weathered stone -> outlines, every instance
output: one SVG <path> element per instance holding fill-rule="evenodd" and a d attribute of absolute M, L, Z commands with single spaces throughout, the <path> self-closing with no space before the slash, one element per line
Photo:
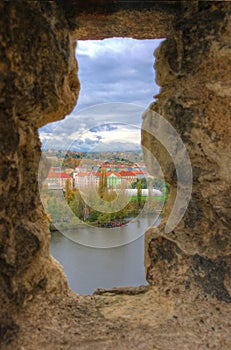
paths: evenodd
<path fill-rule="evenodd" d="M 164 244 L 158 248 L 152 239 L 149 231 L 146 241 L 150 262 L 147 267 L 148 280 L 151 284 L 154 279 L 156 285 L 164 285 L 170 281 L 174 284 L 182 281 L 182 277 L 178 271 L 180 265 L 177 252 L 174 252 L 174 265 L 165 259 L 161 259 L 162 249 L 172 251 L 172 241 L 184 251 L 185 256 L 190 255 L 190 259 L 185 259 L 183 265 L 190 267 L 184 277 L 186 285 L 188 271 L 196 282 L 209 293 L 219 298 L 230 302 L 230 291 L 224 289 L 224 280 L 229 272 L 231 260 L 230 253 L 231 245 L 230 230 L 231 226 L 230 215 L 230 159 L 231 143 L 230 145 L 231 128 L 229 89 L 231 85 L 231 51 L 227 39 L 230 34 L 230 4 L 226 2 L 206 3 L 205 7 L 199 2 L 198 7 L 187 3 L 184 15 L 176 18 L 173 35 L 162 44 L 156 53 L 157 81 L 162 88 L 157 101 L 151 105 L 152 109 L 171 122 L 184 142 L 192 162 L 193 181 L 192 197 L 184 217 L 176 228 L 166 236 L 168 243 L 164 240 Z M 163 223 L 160 228 L 152 230 L 154 236 L 162 232 L 173 205 L 175 199 L 177 184 L 177 179 L 173 162 L 166 150 L 151 135 L 153 126 L 151 118 L 144 121 L 147 130 L 148 126 L 151 133 L 143 132 L 142 142 L 146 149 L 150 150 L 158 160 L 171 187 L 170 198 L 165 208 Z M 200 266 L 205 276 L 199 279 L 197 274 Z M 150 154 L 146 154 L 146 162 L 150 163 Z M 155 176 L 155 171 L 150 164 L 149 168 Z M 229 267 L 225 272 L 224 265 Z"/>
<path fill-rule="evenodd" d="M 1 107 L 0 114 L 1 154 L 0 173 L 0 258 L 1 334 L 2 348 L 9 349 L 98 349 L 200 349 L 210 348 L 227 350 L 231 348 L 230 327 L 230 296 L 231 290 L 230 261 L 230 145 L 230 3 L 219 1 L 155 1 L 151 2 L 91 0 L 22 1 L 0 2 L 1 23 L 0 34 L 0 97 Z M 159 228 L 152 228 L 146 232 L 146 253 L 145 258 L 148 282 L 156 286 L 133 289 L 127 288 L 88 297 L 81 297 L 69 291 L 62 267 L 50 256 L 49 247 L 50 234 L 39 197 L 38 180 L 38 167 L 41 155 L 38 128 L 46 123 L 63 118 L 74 108 L 79 90 L 75 52 L 75 39 L 101 39 L 112 36 L 127 36 L 135 38 L 168 38 L 156 52 L 157 81 L 161 86 L 161 92 L 150 108 L 161 114 L 172 123 L 186 145 L 193 166 L 193 192 L 191 202 L 184 218 L 172 232 L 164 237 L 162 231 L 175 199 L 177 184 L 177 176 L 171 158 L 162 145 L 144 131 L 142 138 L 143 145 L 156 155 L 171 186 L 171 194 L 165 209 L 163 222 Z M 146 154 L 147 165 L 150 171 L 154 171 L 152 163 Z M 146 122 L 151 130 L 157 126 L 148 118 Z M 45 164 L 42 177 L 47 171 Z M 187 176 L 183 185 L 187 184 Z"/>
<path fill-rule="evenodd" d="M 0 3 L 1 19 L 1 62 L 0 66 L 1 82 L 1 117 L 0 122 L 1 144 L 0 150 L 1 158 L 0 170 L 1 187 L 0 218 L 1 236 L 0 240 L 1 292 L 1 315 L 2 329 L 8 338 L 19 328 L 15 320 L 9 323 L 5 315 L 14 315 L 17 310 L 35 295 L 40 292 L 65 293 L 67 289 L 67 283 L 61 267 L 50 257 L 49 248 L 50 235 L 44 215 L 38 192 L 38 167 L 41 154 L 37 127 L 55 119 L 62 118 L 73 109 L 78 95 L 79 85 L 77 77 L 77 66 L 74 56 L 74 49 L 75 45 L 68 31 L 68 25 L 59 13 L 54 3 L 34 2 L 23 1 L 19 2 L 4 2 Z"/>
<path fill-rule="evenodd" d="M 172 21 L 174 20 L 176 13 L 180 11 L 181 6 L 179 1 L 126 1 L 120 0 L 116 1 L 110 0 L 85 1 L 65 0 L 56 0 L 61 7 L 68 22 L 73 36 L 79 40 L 88 40 L 90 37 L 93 41 L 113 37 L 132 37 L 138 39 L 165 38 L 171 32 L 172 26 Z"/>
<path fill-rule="evenodd" d="M 197 283 L 205 293 L 225 302 L 231 302 L 229 291 L 226 287 L 225 280 L 228 281 L 231 277 L 231 263 L 230 265 L 231 256 L 225 257 L 219 257 L 215 259 L 211 259 L 199 254 L 191 254 L 187 251 L 183 251 L 175 242 L 160 236 L 153 237 L 156 233 L 154 228 L 152 228 L 146 233 L 148 245 L 147 259 L 146 261 L 148 266 L 147 271 L 147 279 L 151 285 L 159 286 L 164 290 L 168 289 L 173 290 L 176 288 L 182 292 L 187 292 L 187 289 L 190 289 L 192 283 Z"/>

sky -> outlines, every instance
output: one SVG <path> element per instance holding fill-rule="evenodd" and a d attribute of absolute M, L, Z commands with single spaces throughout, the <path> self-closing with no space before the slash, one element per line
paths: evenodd
<path fill-rule="evenodd" d="M 76 53 L 79 69 L 78 74 L 81 86 L 78 102 L 72 113 L 63 120 L 49 124 L 40 129 L 40 137 L 44 148 L 83 151 L 106 151 L 110 150 L 119 151 L 140 149 L 140 130 L 143 112 L 155 98 L 152 97 L 160 91 L 155 81 L 154 60 L 154 51 L 160 44 L 162 40 L 138 40 L 127 38 L 112 38 L 103 40 L 78 41 Z"/>

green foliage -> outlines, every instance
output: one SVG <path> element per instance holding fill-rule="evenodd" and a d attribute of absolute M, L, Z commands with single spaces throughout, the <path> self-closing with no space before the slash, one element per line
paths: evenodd
<path fill-rule="evenodd" d="M 72 197 L 71 185 L 71 181 L 68 179 L 67 178 L 65 185 L 65 197 L 68 203 L 68 205 Z"/>
<path fill-rule="evenodd" d="M 169 196 L 170 192 L 170 188 L 169 184 L 165 182 L 165 183 L 162 189 L 162 193 L 163 193 L 162 197 L 162 201 L 164 204 L 167 200 Z"/>
<path fill-rule="evenodd" d="M 107 192 L 107 183 L 106 170 L 107 169 L 103 168 L 102 167 L 100 176 L 99 180 L 98 193 L 100 197 L 100 198 L 104 198 L 104 194 L 105 196 Z"/>
<path fill-rule="evenodd" d="M 91 223 L 92 222 L 93 222 L 97 221 L 99 216 L 99 212 L 98 212 L 95 210 L 91 210 L 89 214 L 89 216 L 87 220 L 87 221 Z"/>
<path fill-rule="evenodd" d="M 138 180 L 137 187 L 137 197 L 138 207 L 141 207 L 142 195 L 142 185 L 141 180 Z"/>
<path fill-rule="evenodd" d="M 48 199 L 47 204 L 47 210 L 50 215 L 51 219 L 51 220 L 54 224 L 55 222 L 68 221 L 69 219 L 69 211 L 67 206 L 63 199 L 58 196 L 55 195 Z"/>
<path fill-rule="evenodd" d="M 107 211 L 111 211 L 105 213 L 92 209 L 97 206 L 98 200 L 96 194 L 97 189 L 93 188 L 87 188 L 85 194 L 86 204 L 83 199 L 78 189 L 72 189 L 71 186 L 70 180 L 67 180 L 65 188 L 65 196 L 66 202 L 64 201 L 62 193 L 46 189 L 44 199 L 45 197 L 45 206 L 53 223 L 58 222 L 64 224 L 71 221 L 70 208 L 75 215 L 76 220 L 80 220 L 88 222 L 98 226 L 107 227 L 111 227 L 122 224 L 126 222 L 126 218 L 137 216 L 145 205 L 145 212 L 153 212 L 157 210 L 161 210 L 163 204 L 167 199 L 169 191 L 169 188 L 167 184 L 162 188 L 163 194 L 162 196 L 156 196 L 146 197 L 142 196 L 142 187 L 144 183 L 141 179 L 137 181 L 137 194 L 131 197 L 129 203 L 127 203 L 127 196 L 124 191 L 124 199 L 123 196 L 123 188 L 121 188 L 122 193 L 121 204 L 125 198 L 123 209 L 118 210 L 118 204 L 115 200 L 118 195 L 116 191 L 108 190 L 107 185 L 106 173 L 104 169 L 101 174 L 101 195 L 102 201 L 106 202 Z M 92 203 L 88 206 L 86 203 Z"/>
<path fill-rule="evenodd" d="M 69 206 L 73 212 L 79 219 L 83 220 L 84 218 L 84 213 L 85 205 L 84 200 L 83 200 L 79 191 L 79 190 L 76 189 L 72 191 L 72 195 L 70 200 L 69 201 Z"/>
<path fill-rule="evenodd" d="M 142 178 L 142 179 L 137 180 L 131 183 L 131 187 L 132 189 L 136 189 L 138 185 L 138 182 L 141 181 L 142 190 L 143 189 L 147 189 L 147 182 L 146 178 Z"/>
<path fill-rule="evenodd" d="M 107 223 L 110 222 L 111 222 L 112 218 L 112 214 L 110 213 L 101 213 L 98 217 L 98 221 L 101 226 L 102 226 Z"/>

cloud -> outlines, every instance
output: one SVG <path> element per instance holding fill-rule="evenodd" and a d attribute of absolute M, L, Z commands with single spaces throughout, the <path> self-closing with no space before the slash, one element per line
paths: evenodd
<path fill-rule="evenodd" d="M 98 103 L 119 102 L 142 103 L 146 108 L 153 99 L 153 95 L 159 92 L 159 88 L 155 83 L 154 58 L 153 53 L 156 47 L 160 44 L 161 40 L 136 40 L 128 38 L 114 38 L 100 41 L 79 41 L 77 47 L 76 54 L 79 66 L 79 75 L 81 83 L 80 95 L 77 109 Z M 89 99 L 89 92 L 92 97 Z"/>
<path fill-rule="evenodd" d="M 91 132 L 109 131 L 117 130 L 118 128 L 117 126 L 109 124 L 106 124 L 96 127 L 90 129 Z"/>
<path fill-rule="evenodd" d="M 154 59 L 153 53 L 156 47 L 160 45 L 161 40 L 136 40 L 128 38 L 114 38 L 105 40 L 91 41 L 79 41 L 77 45 L 76 55 L 79 67 L 79 76 L 81 87 L 78 103 L 72 114 L 68 116 L 63 120 L 59 122 L 48 124 L 40 130 L 40 136 L 43 143 L 43 148 L 47 142 L 47 147 L 55 146 L 56 149 L 69 147 L 74 142 L 80 148 L 84 148 L 84 141 L 88 147 L 93 146 L 97 143 L 106 144 L 105 134 L 107 133 L 111 138 L 108 142 L 115 142 L 123 144 L 124 134 L 116 128 L 115 123 L 123 123 L 131 125 L 135 125 L 140 129 L 142 113 L 145 109 L 153 100 L 153 95 L 159 92 L 159 87 L 155 84 Z M 81 136 L 91 129 L 91 137 L 88 139 Z M 93 134 L 97 134 L 98 138 L 93 139 Z M 113 135 L 117 136 L 116 142 Z M 120 132 L 121 137 L 117 138 Z M 137 142 L 130 142 L 137 145 Z M 127 127 L 127 129 L 131 129 L 131 126 Z M 78 143 L 78 139 L 83 141 Z M 111 146 L 116 146 L 111 143 Z"/>
<path fill-rule="evenodd" d="M 40 136 L 44 139 L 43 148 L 50 149 L 57 149 L 85 151 L 90 149 L 96 151 L 97 147 L 101 149 L 107 144 L 111 143 L 112 151 L 117 142 L 116 147 L 118 151 L 118 144 L 127 143 L 133 144 L 135 148 L 140 147 L 140 126 L 137 122 L 138 117 L 140 120 L 143 112 L 143 107 L 131 104 L 123 103 L 110 103 L 108 104 L 98 105 L 84 110 L 60 122 L 52 133 L 41 132 Z M 77 120 L 86 120 L 85 124 L 80 126 Z M 121 120 L 124 122 L 117 122 Z"/>

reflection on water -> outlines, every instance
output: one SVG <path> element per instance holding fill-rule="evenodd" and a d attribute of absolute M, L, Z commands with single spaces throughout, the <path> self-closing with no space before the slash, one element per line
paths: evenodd
<path fill-rule="evenodd" d="M 81 294 L 89 294 L 99 287 L 105 288 L 109 288 L 128 285 L 131 286 L 146 284 L 144 268 L 144 238 L 143 234 L 148 227 L 154 224 L 153 216 L 147 216 L 131 222 L 128 226 L 116 229 L 101 229 L 97 228 L 97 245 L 103 247 L 108 245 L 108 241 L 112 242 L 123 242 L 123 245 L 117 246 L 113 248 L 94 248 L 79 244 L 84 237 L 84 245 L 87 241 L 91 246 L 91 240 L 94 234 L 94 228 L 88 227 L 73 231 L 68 232 L 69 239 L 62 234 L 58 232 L 52 233 L 51 246 L 51 253 L 63 266 L 68 279 L 70 288 Z M 131 235 L 138 238 L 130 243 L 126 244 L 126 242 L 131 240 Z M 115 238 L 115 235 L 121 235 L 121 238 Z M 74 242 L 70 239 L 74 239 Z"/>

